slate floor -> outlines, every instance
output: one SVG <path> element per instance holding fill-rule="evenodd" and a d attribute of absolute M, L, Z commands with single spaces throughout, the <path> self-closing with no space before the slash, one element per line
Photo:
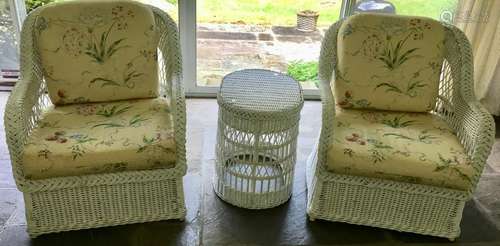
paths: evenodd
<path fill-rule="evenodd" d="M 293 195 L 289 202 L 279 207 L 267 210 L 255 211 L 242 209 L 231 206 L 218 199 L 212 190 L 211 177 L 213 172 L 217 111 L 216 101 L 212 99 L 191 99 L 187 101 L 188 113 L 188 174 L 184 177 L 185 191 L 188 213 L 185 222 L 169 221 L 139 224 L 45 235 L 33 240 L 29 239 L 26 231 L 22 195 L 15 187 L 10 169 L 10 162 L 4 139 L 4 131 L 0 131 L 0 246 L 35 245 L 48 245 L 52 246 L 65 245 L 123 245 L 143 246 L 156 245 L 360 245 L 436 245 L 451 244 L 448 240 L 437 238 L 374 228 L 322 221 L 308 222 L 306 215 L 305 162 L 319 130 L 321 109 L 319 101 L 306 101 L 302 114 L 300 129 L 298 156 Z M 500 245 L 500 138 L 498 138 L 474 199 L 466 204 L 462 222 L 462 236 L 452 245 Z M 0 93 L 0 112 L 2 112 L 8 93 Z"/>

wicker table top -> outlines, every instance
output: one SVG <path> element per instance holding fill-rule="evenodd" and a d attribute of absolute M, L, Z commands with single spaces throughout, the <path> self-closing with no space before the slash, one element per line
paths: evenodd
<path fill-rule="evenodd" d="M 247 114 L 285 114 L 297 112 L 302 108 L 303 102 L 303 96 L 300 84 L 291 77 L 281 73 L 262 69 L 246 69 L 244 70 L 236 71 L 227 75 L 223 78 L 218 97 L 218 102 L 220 106 L 232 111 L 241 111 Z"/>

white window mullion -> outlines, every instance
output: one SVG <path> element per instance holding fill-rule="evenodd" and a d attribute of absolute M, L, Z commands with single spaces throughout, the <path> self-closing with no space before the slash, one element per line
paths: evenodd
<path fill-rule="evenodd" d="M 180 42 L 182 58 L 182 65 L 183 81 L 187 94 L 191 91 L 194 84 L 192 83 L 196 78 L 196 0 L 182 0 L 178 2 L 179 22 Z"/>
<path fill-rule="evenodd" d="M 183 79 L 186 90 L 186 96 L 193 96 L 214 97 L 219 87 L 206 87 L 198 86 L 196 79 L 197 60 L 196 55 L 197 57 L 196 20 L 196 0 L 179 0 L 179 24 L 181 48 L 183 63 Z"/>
<path fill-rule="evenodd" d="M 356 4 L 356 0 L 343 0 L 342 3 L 340 13 L 340 19 L 344 19 L 350 16 L 354 13 L 355 6 Z"/>

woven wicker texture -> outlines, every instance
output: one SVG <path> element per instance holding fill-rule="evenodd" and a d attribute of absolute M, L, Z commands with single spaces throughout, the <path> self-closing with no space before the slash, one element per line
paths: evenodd
<path fill-rule="evenodd" d="M 225 108 L 229 110 L 244 111 L 257 117 L 263 114 L 272 113 L 277 113 L 286 114 L 290 112 L 294 112 L 301 108 L 303 101 L 300 86 L 293 78 L 280 73 L 266 70 L 256 69 L 247 69 L 228 74 L 223 78 L 219 95 L 219 103 L 223 104 Z"/>
<path fill-rule="evenodd" d="M 314 13 L 299 13 L 301 12 L 297 13 L 297 21 L 296 26 L 297 30 L 305 32 L 312 32 L 316 30 L 317 22 L 319 15 Z"/>
<path fill-rule="evenodd" d="M 185 146 L 186 120 L 184 90 L 181 81 L 181 62 L 178 32 L 176 23 L 162 10 L 152 7 L 160 40 L 158 45 L 161 88 L 160 94 L 168 99 L 174 120 L 175 138 L 177 154 L 175 167 L 169 169 L 134 171 L 92 175 L 63 177 L 35 180 L 26 179 L 21 158 L 26 139 L 37 124 L 42 111 L 50 104 L 47 94 L 38 52 L 34 41 L 35 21 L 39 12 L 45 8 L 56 8 L 59 3 L 54 3 L 39 8 L 31 12 L 24 22 L 21 35 L 21 78 L 13 90 L 6 105 L 5 120 L 6 137 L 11 159 L 14 176 L 17 186 L 24 194 L 28 232 L 32 238 L 41 234 L 55 232 L 167 219 L 183 219 L 186 213 L 185 209 L 182 184 L 182 177 L 186 171 L 186 151 Z"/>
<path fill-rule="evenodd" d="M 472 55 L 469 42 L 463 33 L 456 27 L 444 24 L 446 30 L 445 51 L 445 59 L 440 80 L 438 101 L 432 113 L 441 117 L 455 132 L 473 163 L 474 171 L 471 189 L 462 191 L 433 186 L 414 184 L 356 176 L 340 175 L 326 170 L 326 155 L 332 136 L 331 127 L 335 117 L 334 99 L 331 92 L 330 83 L 336 63 L 337 34 L 342 20 L 329 27 L 322 44 L 319 72 L 321 82 L 322 110 L 322 128 L 316 149 L 309 157 L 307 171 L 308 201 L 307 212 L 311 220 L 320 219 L 345 222 L 442 237 L 453 240 L 460 235 L 460 224 L 464 203 L 469 199 L 476 186 L 483 169 L 494 139 L 494 123 L 492 117 L 481 105 L 474 96 L 472 74 Z"/>
<path fill-rule="evenodd" d="M 239 71 L 227 75 L 223 80 L 218 98 L 219 110 L 216 171 L 213 184 L 215 192 L 224 200 L 234 205 L 245 208 L 258 209 L 274 207 L 287 201 L 291 195 L 296 154 L 296 141 L 298 133 L 298 124 L 303 103 L 303 98 L 300 85 L 293 79 L 283 74 L 265 70 L 252 69 Z"/>

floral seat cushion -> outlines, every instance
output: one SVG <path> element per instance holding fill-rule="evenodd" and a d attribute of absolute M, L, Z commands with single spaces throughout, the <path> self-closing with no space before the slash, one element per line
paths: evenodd
<path fill-rule="evenodd" d="M 176 158 L 172 119 L 166 99 L 160 98 L 154 99 L 142 99 L 104 103 L 75 104 L 53 107 L 44 112 L 38 125 L 33 131 L 26 144 L 22 159 L 25 174 L 28 178 L 35 179 L 63 176 L 69 176 L 137 170 L 142 170 L 174 167 Z"/>
<path fill-rule="evenodd" d="M 437 98 L 440 73 L 443 61 L 444 43 L 445 36 L 442 24 L 434 20 L 423 17 L 400 16 L 383 14 L 359 14 L 348 18 L 341 26 L 337 38 L 337 49 L 338 61 L 332 86 L 337 105 L 344 108 L 357 108 L 417 112 L 427 112 L 433 109 Z"/>
<path fill-rule="evenodd" d="M 132 1 L 66 1 L 43 7 L 36 20 L 36 33 L 35 38 L 50 98 L 53 103 L 57 105 L 87 102 L 96 102 L 140 98 L 153 98 L 158 96 L 158 73 L 157 54 L 158 40 L 154 18 L 151 9 L 139 3 Z"/>
<path fill-rule="evenodd" d="M 333 130 L 333 141 L 327 155 L 327 166 L 330 171 L 342 174 L 371 177 L 406 182 L 444 187 L 462 190 L 467 190 L 471 184 L 471 179 L 474 172 L 473 167 L 464 149 L 450 128 L 437 116 L 430 113 L 402 113 L 390 111 L 374 111 L 338 108 L 336 114 Z"/>

